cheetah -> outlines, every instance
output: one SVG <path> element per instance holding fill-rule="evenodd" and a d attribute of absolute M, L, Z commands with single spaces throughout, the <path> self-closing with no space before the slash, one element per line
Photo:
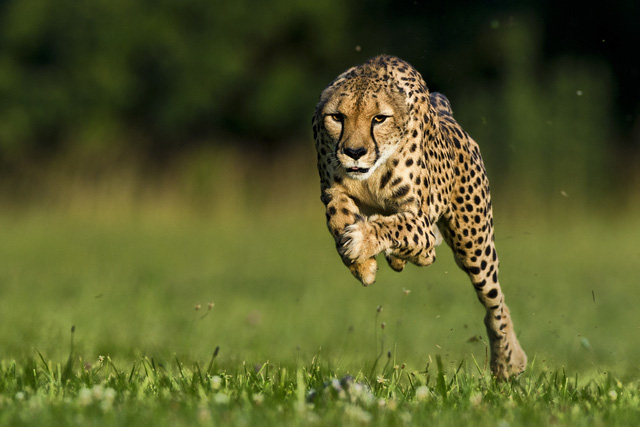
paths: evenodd
<path fill-rule="evenodd" d="M 401 58 L 383 55 L 351 68 L 340 75 L 322 92 L 312 121 L 321 186 L 321 200 L 325 206 L 327 224 L 343 262 L 365 287 L 374 283 L 378 269 L 376 255 L 382 252 L 393 271 L 402 271 L 407 261 L 419 266 L 427 266 L 435 262 L 435 248 L 444 240 L 452 250 L 457 264 L 469 277 L 480 301 L 486 309 L 485 324 L 490 343 L 492 373 L 498 380 L 505 380 L 525 370 L 527 358 L 519 343 L 498 279 L 499 263 L 494 241 L 493 218 L 488 179 L 477 143 L 454 120 L 448 99 L 440 93 L 430 93 L 420 73 Z"/>

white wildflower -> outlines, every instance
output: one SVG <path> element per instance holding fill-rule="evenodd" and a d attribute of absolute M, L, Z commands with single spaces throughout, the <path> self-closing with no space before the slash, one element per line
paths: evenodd
<path fill-rule="evenodd" d="M 91 393 L 94 400 L 102 400 L 104 393 L 102 386 L 98 385 L 94 385 L 91 390 Z"/>
<path fill-rule="evenodd" d="M 221 387 L 222 379 L 220 376 L 216 375 L 215 375 L 211 377 L 211 388 L 215 390 L 217 390 Z"/>
<path fill-rule="evenodd" d="M 220 393 L 216 393 L 213 397 L 213 400 L 216 404 L 225 405 L 229 403 L 230 401 L 230 396 L 224 393 L 218 392 Z"/>
<path fill-rule="evenodd" d="M 261 406 L 264 401 L 264 395 L 260 393 L 256 393 L 252 395 L 252 399 L 255 404 L 259 406 L 260 404 Z"/>
<path fill-rule="evenodd" d="M 354 405 L 348 405 L 345 409 L 345 415 L 350 419 L 358 423 L 363 424 L 368 424 L 372 419 L 372 415 L 363 409 L 358 406 Z"/>
<path fill-rule="evenodd" d="M 113 388 L 109 387 L 108 387 L 104 390 L 103 399 L 106 401 L 114 402 L 116 396 L 116 392 Z"/>
<path fill-rule="evenodd" d="M 482 403 L 483 395 L 480 393 L 472 393 L 470 397 L 470 402 L 473 407 L 477 407 L 478 406 Z"/>
<path fill-rule="evenodd" d="M 425 385 L 423 385 L 416 388 L 415 392 L 416 396 L 416 400 L 419 402 L 423 402 L 429 399 L 430 395 L 430 393 L 429 388 Z"/>
<path fill-rule="evenodd" d="M 100 405 L 102 410 L 106 412 L 107 411 L 111 409 L 115 400 L 116 395 L 116 391 L 112 388 L 108 387 L 102 391 L 102 401 Z"/>
<path fill-rule="evenodd" d="M 77 400 L 78 398 L 78 403 L 82 406 L 87 406 L 92 403 L 92 394 L 91 390 L 85 387 L 83 387 L 79 390 Z"/>

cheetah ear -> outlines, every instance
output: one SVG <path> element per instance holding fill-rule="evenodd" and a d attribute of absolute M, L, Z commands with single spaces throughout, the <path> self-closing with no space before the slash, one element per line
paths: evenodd
<path fill-rule="evenodd" d="M 427 101 L 420 105 L 415 105 L 411 107 L 411 111 L 416 123 L 424 122 L 428 134 L 428 129 L 432 129 L 435 132 L 430 132 L 433 133 L 438 134 L 440 130 L 440 116 L 436 108 L 428 101 Z"/>
<path fill-rule="evenodd" d="M 428 125 L 433 127 L 432 128 L 436 131 L 436 134 L 439 134 L 440 128 L 440 116 L 437 109 L 430 103 L 429 104 L 429 121 Z"/>
<path fill-rule="evenodd" d="M 446 114 L 453 115 L 450 102 L 443 94 L 436 92 L 430 94 L 430 104 L 440 112 Z"/>

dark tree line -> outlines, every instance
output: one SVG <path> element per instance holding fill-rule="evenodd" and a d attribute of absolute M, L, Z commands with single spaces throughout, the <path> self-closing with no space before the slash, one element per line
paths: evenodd
<path fill-rule="evenodd" d="M 584 92 L 585 112 L 561 113 L 576 126 L 594 127 L 588 120 L 603 120 L 598 137 L 608 140 L 605 148 L 600 141 L 587 141 L 597 153 L 639 149 L 640 78 L 636 51 L 640 38 L 635 24 L 640 15 L 638 2 L 631 0 L 609 2 L 596 8 L 583 2 L 523 1 L 516 6 L 505 0 L 440 2 L 383 0 L 358 2 L 285 0 L 224 2 L 205 0 L 0 0 L 0 162 L 6 165 L 23 158 L 74 149 L 98 156 L 115 151 L 167 155 L 191 145 L 237 143 L 271 149 L 309 138 L 309 119 L 320 90 L 341 70 L 382 52 L 403 56 L 423 73 L 431 87 L 449 94 L 461 119 L 493 144 L 508 144 L 519 131 L 500 124 L 500 117 L 521 106 L 520 114 L 562 103 L 571 111 L 579 108 L 563 91 Z M 532 133 L 524 117 L 520 133 Z M 553 121 L 553 117 L 538 116 L 534 120 Z M 572 80 L 584 86 L 571 89 Z"/>

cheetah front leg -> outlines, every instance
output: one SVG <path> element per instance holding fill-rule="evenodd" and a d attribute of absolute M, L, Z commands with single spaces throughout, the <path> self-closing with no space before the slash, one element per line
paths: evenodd
<path fill-rule="evenodd" d="M 326 207 L 326 216 L 328 229 L 336 241 L 336 246 L 341 256 L 344 263 L 355 277 L 365 286 L 369 286 L 375 282 L 378 266 L 375 257 L 373 256 L 356 261 L 346 257 L 342 254 L 343 242 L 343 235 L 346 228 L 355 223 L 365 221 L 353 199 L 344 193 L 334 188 L 330 188 L 323 191 L 322 200 Z"/>
<path fill-rule="evenodd" d="M 435 259 L 435 246 L 440 243 L 442 239 L 437 229 L 429 224 L 425 217 L 420 217 L 409 212 L 405 212 L 387 216 L 374 215 L 367 219 L 355 223 L 346 227 L 338 247 L 343 258 L 359 264 L 383 251 L 392 268 L 399 272 L 407 260 L 421 266 L 430 265 Z"/>

